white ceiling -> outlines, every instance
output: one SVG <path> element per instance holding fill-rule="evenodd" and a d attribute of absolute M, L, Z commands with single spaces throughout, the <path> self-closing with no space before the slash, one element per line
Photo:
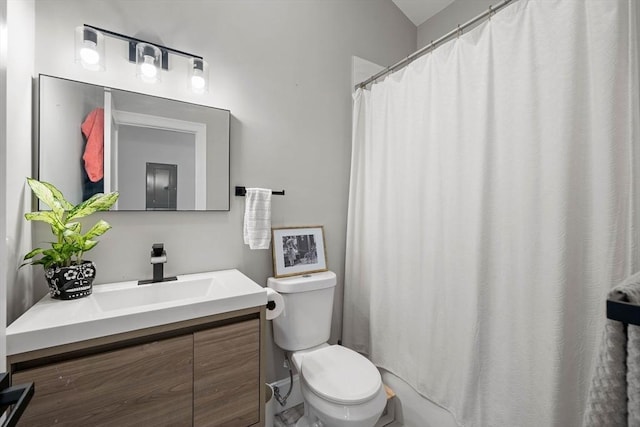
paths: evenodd
<path fill-rule="evenodd" d="M 401 11 L 417 26 L 421 25 L 423 23 L 428 19 L 439 12 L 455 0 L 392 0 Z"/>

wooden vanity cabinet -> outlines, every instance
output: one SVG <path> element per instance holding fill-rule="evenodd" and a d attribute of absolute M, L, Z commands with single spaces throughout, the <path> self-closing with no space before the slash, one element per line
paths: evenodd
<path fill-rule="evenodd" d="M 14 373 L 12 381 L 16 384 L 35 382 L 36 394 L 21 419 L 20 425 L 33 426 L 70 425 L 85 426 L 133 425 L 132 421 L 143 419 L 150 425 L 190 426 L 192 394 L 192 336 L 182 336 L 50 364 Z"/>
<path fill-rule="evenodd" d="M 229 426 L 246 427 L 260 422 L 259 406 L 254 404 L 259 402 L 260 385 L 259 378 L 259 364 L 255 362 L 259 359 L 259 335 L 258 320 L 252 320 L 195 333 L 194 335 L 194 425 Z"/>
<path fill-rule="evenodd" d="M 8 360 L 14 385 L 34 381 L 35 394 L 20 421 L 19 426 L 218 426 L 243 427 L 264 425 L 264 363 L 262 355 L 264 346 L 264 308 L 256 308 L 137 331 L 10 356 Z"/>

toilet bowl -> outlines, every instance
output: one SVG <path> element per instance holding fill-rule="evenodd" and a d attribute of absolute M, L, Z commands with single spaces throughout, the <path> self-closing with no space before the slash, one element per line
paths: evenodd
<path fill-rule="evenodd" d="M 336 274 L 328 271 L 319 273 L 287 278 L 269 278 L 267 285 L 282 295 L 284 302 L 284 311 L 272 321 L 275 342 L 281 349 L 292 352 L 291 359 L 301 378 L 301 387 L 306 414 L 298 421 L 297 427 L 373 427 L 383 411 L 386 403 L 386 396 L 379 371 L 368 359 L 354 351 L 342 346 L 328 344 L 333 306 L 333 295 L 336 282 Z"/>
<path fill-rule="evenodd" d="M 299 427 L 372 427 L 381 415 L 386 403 L 386 396 L 378 370 L 371 362 L 359 354 L 345 347 L 334 345 L 323 345 L 313 350 L 296 352 L 292 355 L 293 362 L 300 375 L 302 392 L 305 405 L 305 416 L 295 425 Z"/>

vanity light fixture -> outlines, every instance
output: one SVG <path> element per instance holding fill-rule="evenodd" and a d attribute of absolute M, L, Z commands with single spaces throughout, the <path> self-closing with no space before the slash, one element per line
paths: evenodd
<path fill-rule="evenodd" d="M 189 61 L 189 76 L 188 83 L 192 91 L 196 93 L 203 93 L 208 91 L 208 63 L 201 58 L 191 58 Z"/>
<path fill-rule="evenodd" d="M 162 51 L 157 47 L 147 43 L 137 43 L 135 48 L 136 52 L 136 75 L 143 81 L 147 83 L 155 83 L 161 81 L 159 68 L 162 68 L 161 62 L 162 60 Z"/>
<path fill-rule="evenodd" d="M 155 83 L 161 81 L 162 70 L 169 71 L 169 53 L 188 58 L 188 69 L 185 74 L 188 86 L 193 92 L 203 93 L 208 91 L 208 63 L 200 56 L 159 45 L 150 43 L 146 41 L 85 24 L 76 29 L 76 61 L 81 63 L 84 68 L 91 70 L 104 70 L 104 36 L 115 38 L 128 42 L 129 48 L 129 61 L 136 64 L 136 76 L 146 83 Z"/>
<path fill-rule="evenodd" d="M 76 28 L 76 35 L 75 39 L 76 43 L 76 62 L 80 63 L 85 69 L 95 71 L 104 70 L 105 66 L 104 59 L 104 39 L 102 34 L 91 27 L 82 26 Z"/>

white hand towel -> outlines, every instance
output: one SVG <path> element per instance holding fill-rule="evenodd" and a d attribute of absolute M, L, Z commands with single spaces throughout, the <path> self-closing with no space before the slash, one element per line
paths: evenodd
<path fill-rule="evenodd" d="M 269 249 L 271 238 L 271 200 L 272 190 L 259 188 L 247 188 L 245 196 L 245 207 L 244 228 L 243 232 L 244 238 L 244 243 L 249 245 L 251 249 Z"/>

